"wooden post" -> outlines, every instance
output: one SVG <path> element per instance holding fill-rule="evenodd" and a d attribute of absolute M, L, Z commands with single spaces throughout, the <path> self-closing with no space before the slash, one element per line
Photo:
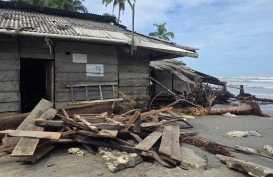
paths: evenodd
<path fill-rule="evenodd" d="M 245 94 L 243 85 L 240 85 L 240 91 L 239 95 L 244 95 Z"/>

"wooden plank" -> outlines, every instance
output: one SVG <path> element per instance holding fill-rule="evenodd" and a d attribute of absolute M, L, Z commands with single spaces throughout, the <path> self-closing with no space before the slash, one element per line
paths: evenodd
<path fill-rule="evenodd" d="M 22 123 L 17 129 L 18 130 L 26 130 L 33 120 L 39 118 L 42 114 L 44 112 L 48 109 L 52 107 L 53 105 L 53 103 L 44 99 L 41 99 L 40 101 L 34 108 Z"/>
<path fill-rule="evenodd" d="M 62 62 L 57 62 L 55 66 L 56 68 L 56 73 L 68 73 L 75 72 L 77 73 L 82 72 L 86 70 L 86 64 L 84 63 L 72 63 L 72 60 L 70 63 Z M 108 72 L 114 73 L 118 73 L 118 65 L 116 64 L 100 63 L 98 64 L 104 64 L 104 70 Z"/>
<path fill-rule="evenodd" d="M 139 112 L 141 111 L 135 111 L 135 112 L 131 117 L 130 115 L 128 119 L 130 120 L 126 123 L 126 124 L 124 128 L 124 131 L 128 131 L 132 124 L 139 118 L 141 113 Z"/>
<path fill-rule="evenodd" d="M 0 102 L 4 103 L 13 102 L 19 102 L 20 100 L 20 93 L 18 92 L 0 92 Z"/>
<path fill-rule="evenodd" d="M 62 133 L 56 132 L 51 132 L 37 131 L 33 131 L 17 130 L 3 130 L 5 131 L 0 131 L 0 134 L 8 134 L 9 136 L 20 137 L 25 137 L 34 138 L 45 139 L 58 140 L 60 138 L 61 134 Z"/>
<path fill-rule="evenodd" d="M 103 129 L 105 130 L 102 130 L 97 134 L 102 137 L 112 138 L 116 138 L 118 133 L 118 130 L 109 130 Z"/>
<path fill-rule="evenodd" d="M 34 124 L 34 120 L 40 117 L 41 119 L 45 119 L 45 117 L 41 117 L 42 113 L 53 106 L 53 103 L 44 99 L 41 99 L 40 101 L 30 113 L 26 118 L 20 125 L 17 129 L 18 130 L 26 130 L 43 131 L 44 128 L 43 127 L 39 127 Z M 39 139 L 33 138 L 24 138 L 12 137 L 12 139 L 9 139 L 8 142 L 13 145 L 17 144 L 16 147 L 12 153 L 11 156 L 25 156 L 23 155 L 29 156 L 33 155 L 34 152 L 39 142 Z"/>
<path fill-rule="evenodd" d="M 17 71 L 1 71 L 0 74 L 0 80 L 1 82 L 6 81 L 18 81 L 19 79 L 19 72 Z"/>
<path fill-rule="evenodd" d="M 8 151 L 12 151 L 15 147 L 16 146 L 11 146 L 7 147 L 1 147 L 0 149 L 0 153 Z"/>
<path fill-rule="evenodd" d="M 5 82 L 0 82 L 0 92 L 19 92 L 19 81 L 3 81 Z"/>
<path fill-rule="evenodd" d="M 18 60 L 14 60 L 16 59 L 12 60 L 1 60 L 0 71 L 18 71 L 19 69 L 19 65 L 20 67 Z"/>
<path fill-rule="evenodd" d="M 40 117 L 42 118 L 40 119 L 46 120 L 50 120 L 54 119 L 54 118 L 56 115 L 58 111 L 56 109 L 50 108 L 45 111 L 43 113 Z"/>
<path fill-rule="evenodd" d="M 163 107 L 163 108 L 155 110 L 152 110 L 147 112 L 141 113 L 141 118 L 145 118 L 144 117 L 149 115 L 153 115 L 157 113 L 165 112 L 174 109 L 171 107 Z"/>
<path fill-rule="evenodd" d="M 91 129 L 89 130 L 97 131 L 97 127 L 93 125 L 82 117 L 78 115 L 73 116 L 82 122 L 88 127 Z"/>
<path fill-rule="evenodd" d="M 143 123 L 139 126 L 142 128 L 153 127 L 160 126 L 164 123 L 160 122 L 147 122 Z"/>
<path fill-rule="evenodd" d="M 171 156 L 172 142 L 172 135 L 173 133 L 172 128 L 174 127 L 170 126 L 165 126 L 164 129 L 161 142 L 159 149 L 159 153 L 164 154 L 168 156 Z"/>
<path fill-rule="evenodd" d="M 162 135 L 162 132 L 158 131 L 155 131 L 153 132 L 142 141 L 135 147 L 137 149 L 147 151 L 153 146 Z"/>
<path fill-rule="evenodd" d="M 117 82 L 118 80 L 118 73 L 109 72 L 105 71 L 103 77 L 97 76 L 86 76 L 86 72 L 83 71 L 79 73 L 55 73 L 56 77 L 55 75 L 56 82 L 65 82 L 63 81 L 70 82 L 74 82 L 78 81 L 85 82 L 110 82 L 112 81 Z"/>
<path fill-rule="evenodd" d="M 179 126 L 173 126 L 172 141 L 172 145 L 171 154 L 170 158 L 178 161 L 181 161 L 181 156 L 179 140 L 180 134 L 180 130 Z"/>
<path fill-rule="evenodd" d="M 8 103 L 1 103 L 0 106 L 0 113 L 11 112 L 19 112 L 20 110 L 20 102 L 12 102 Z"/>
<path fill-rule="evenodd" d="M 46 146 L 38 147 L 35 152 L 33 156 L 25 157 L 21 157 L 16 161 L 21 162 L 35 163 L 47 154 L 52 150 L 56 147 L 55 146 L 49 145 Z"/>

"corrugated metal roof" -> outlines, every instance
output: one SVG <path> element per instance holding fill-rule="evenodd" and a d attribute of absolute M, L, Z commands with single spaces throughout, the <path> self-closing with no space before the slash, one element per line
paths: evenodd
<path fill-rule="evenodd" d="M 0 8 L 0 33 L 8 33 L 22 35 L 41 36 L 45 36 L 58 38 L 64 38 L 68 39 L 75 40 L 102 41 L 114 43 L 118 43 L 131 44 L 131 32 L 123 28 L 117 26 L 109 22 L 101 22 L 82 19 L 73 18 L 64 16 L 60 16 L 52 15 L 36 12 L 30 12 L 16 9 Z M 195 50 L 189 50 L 175 44 L 162 41 L 158 40 L 136 33 L 135 36 L 135 40 L 134 44 L 139 47 L 148 48 L 148 49 L 173 54 L 180 56 L 184 56 L 197 57 Z"/>

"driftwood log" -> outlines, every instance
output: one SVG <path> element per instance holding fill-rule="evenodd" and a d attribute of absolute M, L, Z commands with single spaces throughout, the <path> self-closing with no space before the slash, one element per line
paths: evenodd
<path fill-rule="evenodd" d="M 271 117 L 268 115 L 263 113 L 260 108 L 258 104 L 255 102 L 246 102 L 235 107 L 222 109 L 207 109 L 209 108 L 196 109 L 181 111 L 183 112 L 190 113 L 196 115 L 221 115 L 227 113 L 229 113 L 237 115 L 254 115 L 264 117 Z"/>

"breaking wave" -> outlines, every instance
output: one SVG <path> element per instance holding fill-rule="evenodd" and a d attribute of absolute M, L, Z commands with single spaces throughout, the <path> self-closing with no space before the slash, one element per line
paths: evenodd
<path fill-rule="evenodd" d="M 227 82 L 228 85 L 244 85 L 245 92 L 255 95 L 258 97 L 263 98 L 268 98 L 273 99 L 273 77 L 251 77 L 240 76 L 236 77 L 219 77 L 220 80 Z M 231 93 L 238 94 L 239 92 L 239 90 L 235 89 L 229 89 Z"/>

